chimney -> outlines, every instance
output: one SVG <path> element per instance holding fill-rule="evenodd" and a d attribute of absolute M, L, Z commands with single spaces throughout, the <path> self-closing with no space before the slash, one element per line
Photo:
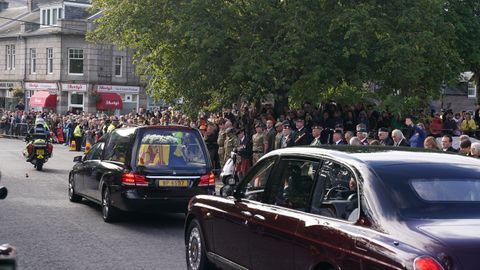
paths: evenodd
<path fill-rule="evenodd" d="M 0 0 L 0 12 L 7 9 L 9 5 L 9 3 L 5 0 Z"/>
<path fill-rule="evenodd" d="M 27 5 L 29 13 L 30 12 L 35 11 L 37 8 L 38 10 L 38 4 L 39 0 L 27 0 Z M 3 0 L 0 0 L 1 1 Z"/>

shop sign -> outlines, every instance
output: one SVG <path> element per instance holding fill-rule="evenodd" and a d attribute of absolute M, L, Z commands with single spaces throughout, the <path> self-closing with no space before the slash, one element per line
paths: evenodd
<path fill-rule="evenodd" d="M 33 91 L 44 90 L 42 91 L 48 90 L 49 92 L 53 92 L 58 90 L 57 84 L 55 83 L 25 83 L 25 89 L 28 90 L 35 90 Z"/>
<path fill-rule="evenodd" d="M 103 92 L 122 93 L 131 93 L 138 94 L 140 90 L 140 87 L 134 86 L 127 86 L 107 85 L 97 85 L 97 91 L 99 92 Z"/>
<path fill-rule="evenodd" d="M 105 104 L 109 106 L 113 106 L 118 107 L 120 104 L 120 102 L 116 100 L 107 100 L 106 99 Z"/>
<path fill-rule="evenodd" d="M 0 89 L 7 89 L 14 88 L 15 83 L 13 82 L 0 82 Z"/>
<path fill-rule="evenodd" d="M 75 84 L 61 83 L 62 91 L 77 92 L 87 92 L 87 84 Z"/>

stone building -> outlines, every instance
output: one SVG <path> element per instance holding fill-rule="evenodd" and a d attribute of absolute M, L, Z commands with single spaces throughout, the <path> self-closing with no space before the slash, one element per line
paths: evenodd
<path fill-rule="evenodd" d="M 54 110 L 59 113 L 82 111 L 92 112 L 103 110 L 124 114 L 136 110 L 140 107 L 146 107 L 147 99 L 139 78 L 135 73 L 131 50 L 119 50 L 112 44 L 94 44 L 86 41 L 85 36 L 88 27 L 99 14 L 93 15 L 88 13 L 92 0 L 33 0 L 17 1 L 0 0 L 0 106 L 9 109 L 15 106 L 12 97 L 13 90 L 20 89 L 24 90 L 26 107 L 40 110 Z"/>

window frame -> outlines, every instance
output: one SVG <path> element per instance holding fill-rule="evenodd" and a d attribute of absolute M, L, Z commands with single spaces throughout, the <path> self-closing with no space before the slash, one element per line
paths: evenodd
<path fill-rule="evenodd" d="M 53 74 L 53 58 L 54 60 L 53 52 L 53 48 L 46 48 L 47 67 L 47 74 Z"/>
<path fill-rule="evenodd" d="M 123 77 L 123 56 L 115 56 L 114 59 L 114 73 L 115 77 Z M 119 74 L 117 74 L 117 67 L 119 67 Z M 118 63 L 117 61 L 119 58 L 120 62 Z"/>
<path fill-rule="evenodd" d="M 254 168 L 250 170 L 241 182 L 240 182 L 235 191 L 234 197 L 239 198 L 242 200 L 259 202 L 260 203 L 267 203 L 269 200 L 268 196 L 265 195 L 268 194 L 270 187 L 272 181 L 270 180 L 274 174 L 276 167 L 278 166 L 279 156 L 275 155 L 275 156 L 268 157 L 262 160 L 254 166 Z M 247 185 L 260 170 L 263 164 L 271 163 L 269 162 L 273 162 L 271 171 L 267 177 L 266 183 L 263 192 L 263 197 L 261 201 L 258 201 L 246 198 L 246 191 Z"/>
<path fill-rule="evenodd" d="M 324 160 L 320 158 L 305 156 L 292 156 L 290 155 L 286 156 L 282 156 L 278 161 L 278 169 L 275 170 L 272 179 L 277 180 L 274 182 L 270 183 L 270 189 L 267 191 L 271 192 L 275 186 L 283 184 L 277 182 L 281 181 L 284 170 L 280 168 L 284 165 L 284 162 L 295 161 L 304 162 L 302 163 L 308 162 L 317 163 L 315 170 L 315 172 L 313 176 L 312 185 L 309 192 L 308 197 L 305 203 L 305 209 L 301 210 L 280 205 L 277 205 L 273 199 L 274 199 L 277 194 L 269 194 L 267 203 L 273 205 L 286 208 L 291 210 L 298 211 L 306 213 L 310 213 L 311 209 L 311 205 L 313 197 L 313 194 L 317 184 L 319 178 L 319 174 L 322 168 L 323 168 Z M 277 192 L 281 190 L 278 188 Z"/>
<path fill-rule="evenodd" d="M 134 145 L 134 141 L 136 136 L 136 132 L 129 130 L 121 130 L 120 132 L 114 129 L 110 135 L 104 147 L 102 156 L 102 160 L 121 163 L 125 165 L 129 164 L 131 159 L 132 153 L 132 146 Z M 129 146 L 124 153 L 121 153 L 125 155 L 125 161 L 123 162 L 113 159 L 108 159 L 111 157 L 115 154 L 114 150 L 115 146 L 119 145 L 119 137 L 128 137 L 128 143 L 125 144 Z M 109 151 L 112 152 L 110 157 L 108 156 L 110 155 Z M 124 132 L 126 134 L 119 134 Z"/>
<path fill-rule="evenodd" d="M 345 163 L 341 161 L 326 157 L 322 157 L 322 162 L 318 169 L 317 176 L 314 186 L 312 188 L 312 192 L 310 200 L 309 205 L 308 213 L 322 218 L 326 218 L 334 220 L 348 223 L 352 224 L 356 223 L 360 216 L 360 212 L 362 211 L 361 202 L 362 196 L 363 198 L 362 189 L 363 182 L 361 176 L 356 168 Z M 332 162 L 342 166 L 346 168 L 351 174 L 355 179 L 358 199 L 357 204 L 358 213 L 356 219 L 353 221 L 349 221 L 347 216 L 347 219 L 337 218 L 339 217 L 333 217 L 322 215 L 318 213 L 312 213 L 312 207 L 314 196 L 312 196 L 316 193 L 317 187 L 320 183 L 321 177 L 320 173 L 325 169 L 325 163 Z M 325 193 L 322 196 L 322 203 L 324 200 L 324 196 L 327 194 Z M 325 185 L 325 184 L 323 182 L 323 188 L 325 192 Z"/>
<path fill-rule="evenodd" d="M 67 52 L 68 54 L 68 74 L 71 75 L 79 76 L 83 76 L 85 71 L 84 66 L 85 56 L 85 52 L 83 48 L 68 48 Z M 72 65 L 71 64 L 72 60 L 77 61 L 82 61 L 82 71 L 81 73 L 77 73 L 71 72 Z M 82 58 L 73 58 L 71 57 L 72 55 L 75 56 L 75 54 L 80 55 L 79 51 L 81 51 Z"/>
<path fill-rule="evenodd" d="M 5 53 L 6 57 L 5 62 L 5 70 L 15 70 L 15 45 L 13 44 L 7 44 L 9 45 L 5 45 Z"/>
<path fill-rule="evenodd" d="M 30 48 L 30 74 L 37 74 L 37 53 L 36 48 Z"/>
<path fill-rule="evenodd" d="M 63 7 L 60 7 L 56 6 L 58 7 L 54 7 L 42 8 L 40 11 L 40 23 L 41 27 L 58 26 L 58 21 L 59 19 L 63 19 Z"/>
<path fill-rule="evenodd" d="M 105 143 L 103 142 L 99 142 L 92 147 L 90 151 L 85 157 L 85 161 L 91 161 L 98 160 L 102 160 Z M 97 158 L 95 158 L 95 156 L 98 152 L 99 153 L 99 157 Z M 90 155 L 92 156 L 89 156 Z"/>

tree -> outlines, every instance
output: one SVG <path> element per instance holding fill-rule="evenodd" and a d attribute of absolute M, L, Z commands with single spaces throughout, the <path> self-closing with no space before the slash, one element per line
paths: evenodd
<path fill-rule="evenodd" d="M 466 71 L 470 71 L 474 73 L 474 79 L 477 84 L 477 88 L 480 89 L 480 2 L 476 0 L 449 0 L 445 2 L 445 18 L 454 26 L 456 38 L 455 41 L 455 47 L 461 59 L 462 66 L 460 72 Z"/>
<path fill-rule="evenodd" d="M 257 101 L 272 93 L 281 108 L 289 99 L 299 103 L 306 101 L 317 102 L 337 91 L 345 92 L 345 88 L 367 93 L 366 85 L 375 85 L 381 98 L 400 93 L 399 98 L 415 95 L 424 100 L 439 93 L 441 83 L 452 76 L 457 59 L 452 44 L 454 39 L 453 27 L 444 20 L 444 2 L 439 0 L 358 1 L 346 0 L 269 1 L 173 0 L 141 0 L 134 1 L 94 0 L 94 9 L 103 10 L 103 14 L 97 21 L 95 30 L 88 35 L 91 40 L 99 42 L 113 42 L 118 45 L 135 49 L 140 74 L 150 77 L 149 91 L 152 95 L 170 101 L 183 97 L 186 106 L 191 108 L 223 106 L 241 97 L 251 101 Z"/>

